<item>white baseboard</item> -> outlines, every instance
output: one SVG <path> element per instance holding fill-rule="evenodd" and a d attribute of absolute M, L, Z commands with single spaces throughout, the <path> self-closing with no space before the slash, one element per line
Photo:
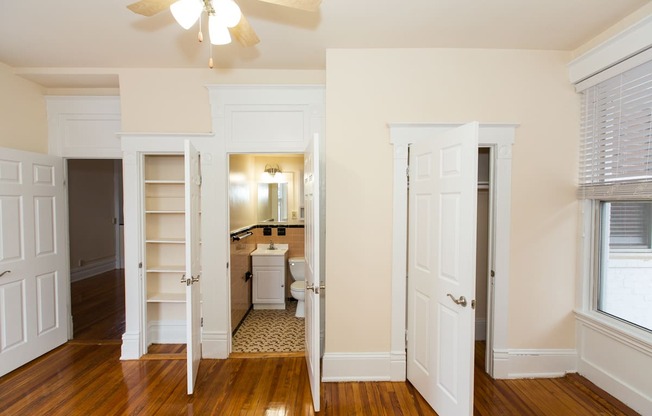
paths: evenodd
<path fill-rule="evenodd" d="M 100 261 L 94 262 L 88 264 L 71 270 L 71 274 L 70 278 L 71 282 L 75 282 L 81 280 L 103 273 L 110 271 L 115 269 L 116 260 L 113 256 L 112 258 L 105 259 Z"/>
<path fill-rule="evenodd" d="M 148 324 L 148 337 L 149 343 L 172 344 L 185 344 L 187 340 L 186 337 L 186 320 L 166 320 L 164 321 L 150 321 Z"/>
<path fill-rule="evenodd" d="M 227 332 L 211 331 L 204 331 L 202 333 L 202 358 L 209 359 L 224 359 L 228 358 L 229 352 L 229 335 Z"/>
<path fill-rule="evenodd" d="M 122 335 L 121 360 L 136 360 L 140 358 L 142 354 L 141 354 L 139 346 L 140 346 L 140 336 L 139 332 L 126 332 Z"/>
<path fill-rule="evenodd" d="M 391 372 L 392 365 L 390 353 L 326 353 L 323 357 L 323 367 L 322 381 L 327 382 L 373 381 L 390 381 L 392 377 Z"/>
<path fill-rule="evenodd" d="M 478 319 L 476 319 L 475 324 L 475 341 L 486 340 L 487 327 L 487 323 L 486 319 L 482 318 Z"/>
<path fill-rule="evenodd" d="M 568 373 L 577 371 L 577 351 L 574 349 L 503 349 L 505 350 L 494 350 L 494 378 L 499 379 L 540 378 L 550 378 L 561 377 Z"/>
<path fill-rule="evenodd" d="M 390 381 L 393 381 L 397 382 L 406 380 L 407 368 L 406 353 L 405 349 L 401 351 L 392 351 L 390 354 Z"/>

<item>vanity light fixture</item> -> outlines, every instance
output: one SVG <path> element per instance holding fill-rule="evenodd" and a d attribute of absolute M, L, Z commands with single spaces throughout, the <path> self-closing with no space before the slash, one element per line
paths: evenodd
<path fill-rule="evenodd" d="M 282 172 L 278 164 L 266 164 L 264 170 L 264 172 L 268 174 L 272 177 L 274 177 L 276 173 L 282 173 Z"/>

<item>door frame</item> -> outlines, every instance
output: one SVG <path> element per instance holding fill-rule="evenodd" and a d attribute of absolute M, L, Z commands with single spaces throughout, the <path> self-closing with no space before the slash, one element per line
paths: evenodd
<path fill-rule="evenodd" d="M 489 236 L 492 256 L 489 260 L 489 266 L 495 271 L 494 290 L 489 292 L 487 327 L 487 373 L 494 378 L 507 378 L 506 360 L 501 359 L 501 351 L 507 350 L 508 332 L 508 302 L 510 247 L 512 146 L 514 142 L 517 124 L 480 124 L 478 147 L 488 147 L 492 149 L 491 153 L 492 175 L 490 181 L 493 197 L 490 206 L 493 233 Z M 393 235 L 391 285 L 392 289 L 391 308 L 391 322 L 390 381 L 405 381 L 407 368 L 406 343 L 407 317 L 406 313 L 407 297 L 408 193 L 407 171 L 408 167 L 408 150 L 409 144 L 424 140 L 450 129 L 458 127 L 465 123 L 389 123 L 390 141 L 394 149 L 393 180 L 393 205 L 392 228 Z"/>

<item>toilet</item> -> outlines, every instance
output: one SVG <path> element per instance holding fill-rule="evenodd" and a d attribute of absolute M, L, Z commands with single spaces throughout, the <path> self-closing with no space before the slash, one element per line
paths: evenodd
<path fill-rule="evenodd" d="M 288 260 L 290 273 L 294 281 L 291 285 L 291 296 L 298 301 L 295 316 L 301 318 L 305 317 L 304 307 L 305 293 L 305 259 L 301 257 L 290 257 Z"/>

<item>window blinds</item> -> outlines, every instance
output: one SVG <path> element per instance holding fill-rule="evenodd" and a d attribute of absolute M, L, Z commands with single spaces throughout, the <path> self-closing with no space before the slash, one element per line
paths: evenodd
<path fill-rule="evenodd" d="M 579 189 L 580 197 L 592 199 L 652 199 L 652 60 L 588 88 L 582 93 L 581 116 L 581 131 Z"/>

